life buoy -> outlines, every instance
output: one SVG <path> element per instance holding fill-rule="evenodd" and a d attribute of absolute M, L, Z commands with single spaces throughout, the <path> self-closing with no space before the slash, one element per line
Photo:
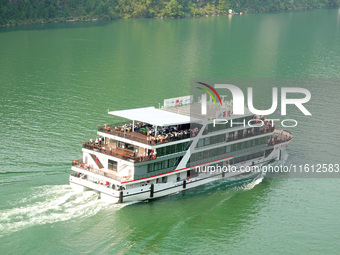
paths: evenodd
<path fill-rule="evenodd" d="M 187 181 L 191 180 L 189 179 L 191 178 L 187 177 Z"/>

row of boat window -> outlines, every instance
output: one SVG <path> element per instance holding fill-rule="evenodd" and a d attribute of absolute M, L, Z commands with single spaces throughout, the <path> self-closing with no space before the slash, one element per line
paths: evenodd
<path fill-rule="evenodd" d="M 266 143 L 266 137 L 261 137 L 263 138 L 259 138 L 242 142 L 213 149 L 203 151 L 199 152 L 193 153 L 190 158 L 191 162 L 216 156 L 221 155 L 228 153 L 233 152 L 244 149 L 249 148 Z"/>
<path fill-rule="evenodd" d="M 222 124 L 216 124 L 214 128 L 213 123 L 209 124 L 208 124 L 203 133 L 204 134 L 206 134 L 210 132 L 214 132 L 227 129 L 229 128 L 233 128 L 240 126 L 246 126 L 248 125 L 248 121 L 252 119 L 253 117 L 251 116 L 247 116 L 249 117 L 245 117 L 233 119 L 232 118 L 233 126 L 231 127 L 231 122 L 232 121 L 228 120 L 228 123 Z M 240 124 L 237 124 L 238 123 Z M 246 125 L 243 125 L 244 124 Z"/>
<path fill-rule="evenodd" d="M 226 134 L 220 134 L 215 136 L 207 137 L 199 139 L 199 140 L 196 147 L 201 147 L 210 145 L 218 143 L 225 142 L 226 140 Z"/>
<path fill-rule="evenodd" d="M 229 153 L 244 149 L 249 148 L 266 143 L 266 137 L 261 137 L 263 138 L 259 138 L 242 142 L 213 149 L 207 150 L 201 152 L 193 153 L 190 158 L 190 161 L 193 162 L 195 161 Z M 176 166 L 178 163 L 181 157 L 173 158 L 153 163 L 147 165 L 147 173 L 160 170 Z M 182 148 L 182 152 L 189 143 L 180 143 L 182 144 L 176 148 Z M 157 150 L 157 156 L 164 156 L 160 150 L 161 148 Z M 166 148 L 171 146 L 163 147 L 166 153 Z M 177 145 L 172 145 L 173 147 Z"/>
<path fill-rule="evenodd" d="M 173 158 L 166 160 L 161 161 L 154 163 L 148 164 L 147 169 L 147 173 L 168 168 L 176 166 L 178 163 L 181 157 L 175 157 L 177 158 Z"/>
<path fill-rule="evenodd" d="M 226 134 L 222 134 L 209 137 L 206 137 L 199 140 L 196 146 L 196 148 L 198 148 L 202 147 L 219 143 L 225 142 L 228 139 L 225 137 L 228 137 L 228 133 Z M 254 140 L 249 140 L 251 141 L 246 141 L 250 143 L 247 143 L 246 147 L 250 147 L 253 146 L 252 143 Z M 258 139 L 254 139 L 256 140 Z M 256 143 L 255 145 L 257 145 Z"/>
<path fill-rule="evenodd" d="M 244 156 L 239 157 L 231 159 L 230 162 L 230 164 L 234 164 L 242 162 L 263 156 L 264 154 L 264 152 L 262 151 L 255 153 Z"/>
<path fill-rule="evenodd" d="M 160 148 L 157 148 L 157 155 L 158 157 L 163 156 L 170 154 L 181 152 L 187 149 L 187 147 L 189 144 L 189 142 L 183 142 L 185 143 L 180 143 L 164 147 Z"/>

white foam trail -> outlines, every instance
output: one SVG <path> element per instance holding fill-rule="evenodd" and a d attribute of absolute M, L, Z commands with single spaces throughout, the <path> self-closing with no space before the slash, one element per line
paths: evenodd
<path fill-rule="evenodd" d="M 262 173 L 262 174 L 251 182 L 241 188 L 244 190 L 249 190 L 253 189 L 256 185 L 260 184 L 264 178 L 265 174 L 266 173 Z"/>
<path fill-rule="evenodd" d="M 262 182 L 266 174 L 267 173 L 262 172 L 262 174 L 258 177 L 255 179 L 250 183 L 242 187 L 242 189 L 246 190 L 250 190 L 254 188 L 254 187 Z M 288 158 L 289 155 L 286 150 L 282 151 L 282 156 L 280 161 L 275 162 L 274 166 L 275 165 L 280 164 L 284 165 Z"/>
<path fill-rule="evenodd" d="M 284 165 L 287 160 L 289 155 L 287 151 L 285 149 L 283 152 L 282 150 L 281 160 L 281 164 Z"/>
<path fill-rule="evenodd" d="M 99 195 L 93 191 L 88 191 L 81 193 L 74 192 L 69 185 L 55 185 L 53 186 L 45 186 L 39 187 L 37 192 L 25 200 L 19 201 L 15 208 L 0 211 L 0 236 L 32 226 L 69 220 L 69 219 L 77 217 L 86 217 L 94 215 L 104 207 L 110 205 L 98 199 Z M 120 204 L 118 205 L 113 205 L 119 209 L 128 204 Z M 23 203 L 28 201 L 37 200 L 39 201 L 23 205 Z"/>

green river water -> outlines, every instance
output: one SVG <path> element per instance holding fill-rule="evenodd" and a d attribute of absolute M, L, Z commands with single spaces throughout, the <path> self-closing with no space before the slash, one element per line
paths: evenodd
<path fill-rule="evenodd" d="M 96 193 L 89 191 L 82 194 L 74 193 L 68 185 L 71 161 L 81 157 L 81 143 L 95 137 L 98 124 L 115 122 L 114 117 L 107 114 L 108 110 L 126 109 L 135 107 L 158 106 L 164 99 L 189 94 L 190 78 L 241 78 L 254 79 L 273 78 L 283 86 L 294 78 L 295 86 L 309 88 L 313 98 L 306 106 L 314 116 L 308 117 L 292 106 L 289 117 L 295 119 L 300 123 L 292 130 L 294 138 L 283 158 L 284 164 L 339 164 L 340 120 L 339 112 L 340 80 L 340 12 L 336 9 L 307 11 L 184 19 L 158 20 L 149 19 L 119 20 L 108 22 L 52 24 L 0 28 L 0 254 L 121 254 L 125 253 L 162 254 L 340 254 L 340 179 L 332 177 L 296 178 L 282 174 L 245 184 L 220 182 L 153 201 L 119 205 L 109 205 L 100 201 Z M 258 108 L 269 106 L 270 86 L 253 86 Z"/>

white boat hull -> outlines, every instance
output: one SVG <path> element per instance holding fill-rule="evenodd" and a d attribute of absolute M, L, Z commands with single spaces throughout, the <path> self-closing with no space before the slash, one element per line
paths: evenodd
<path fill-rule="evenodd" d="M 225 172 L 227 173 L 216 172 L 200 173 L 199 177 L 174 182 L 158 183 L 153 184 L 153 193 L 151 190 L 152 188 L 150 184 L 145 183 L 145 186 L 141 186 L 124 190 L 116 190 L 106 186 L 91 182 L 91 181 L 72 176 L 70 176 L 70 183 L 73 188 L 78 191 L 89 189 L 99 192 L 102 200 L 110 203 L 129 202 L 149 200 L 166 196 L 203 185 L 217 180 L 226 179 L 235 180 L 235 178 L 243 179 L 244 178 L 255 178 L 263 174 L 259 167 L 261 165 L 267 164 L 271 161 L 277 160 L 280 153 L 279 147 L 270 154 L 265 160 L 259 160 L 255 166 L 258 170 L 254 171 L 249 171 L 247 172 L 239 170 L 234 172 Z M 251 162 L 246 162 L 246 166 L 251 166 Z M 238 167 L 242 166 L 239 163 Z"/>

